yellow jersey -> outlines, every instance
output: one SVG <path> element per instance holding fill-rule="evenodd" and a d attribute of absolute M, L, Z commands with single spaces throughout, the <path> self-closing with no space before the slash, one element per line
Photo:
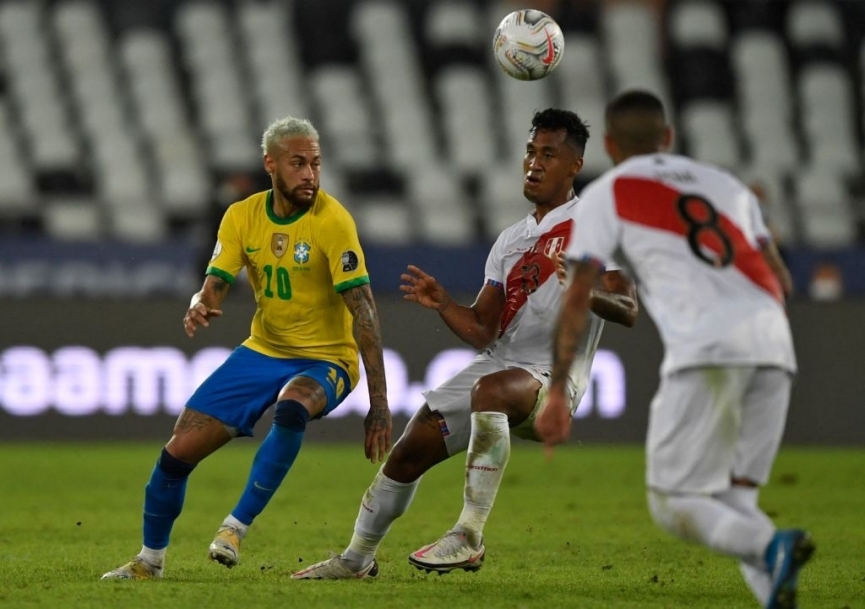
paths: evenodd
<path fill-rule="evenodd" d="M 287 218 L 280 218 L 273 213 L 273 190 L 257 193 L 228 207 L 219 227 L 216 247 L 206 272 L 232 284 L 244 266 L 254 293 L 257 306 L 251 325 L 251 336 L 243 342 L 246 347 L 272 357 L 314 359 L 338 364 L 346 370 L 354 388 L 359 378 L 358 349 L 352 333 L 352 316 L 339 293 L 370 282 L 354 221 L 349 212 L 335 199 L 320 189 L 311 208 Z"/>

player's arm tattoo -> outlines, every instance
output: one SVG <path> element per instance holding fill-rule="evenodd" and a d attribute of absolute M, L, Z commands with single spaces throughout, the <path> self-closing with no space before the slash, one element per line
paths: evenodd
<path fill-rule="evenodd" d="M 205 280 L 204 284 L 200 293 L 200 300 L 207 306 L 216 308 L 220 305 L 228 292 L 231 285 L 223 279 L 214 275 L 208 275 Z"/>
<path fill-rule="evenodd" d="M 590 303 L 590 307 L 593 313 L 606 320 L 632 328 L 636 323 L 638 308 L 635 285 L 633 281 L 624 274 L 617 271 L 612 271 L 603 274 L 599 281 L 600 285 L 595 287 L 592 291 Z"/>
<path fill-rule="evenodd" d="M 194 307 L 196 304 L 201 303 L 209 309 L 218 309 L 227 295 L 231 285 L 223 279 L 215 275 L 207 275 L 200 290 L 192 296 L 190 303 L 190 308 Z"/>
<path fill-rule="evenodd" d="M 209 282 L 209 286 L 212 292 L 217 293 L 225 292 L 229 289 L 230 285 L 226 281 L 219 277 L 213 276 L 213 281 Z"/>
<path fill-rule="evenodd" d="M 354 319 L 354 332 L 366 373 L 368 382 L 371 407 L 383 406 L 387 410 L 387 390 L 384 370 L 382 340 L 380 326 L 371 287 L 367 284 L 350 288 L 342 293 L 343 298 Z"/>

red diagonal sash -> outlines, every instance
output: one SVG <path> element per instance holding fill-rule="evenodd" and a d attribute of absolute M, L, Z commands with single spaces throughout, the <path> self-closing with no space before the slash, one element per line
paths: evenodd
<path fill-rule="evenodd" d="M 691 229 L 679 211 L 677 203 L 684 193 L 652 180 L 640 178 L 621 178 L 615 181 L 613 188 L 617 213 L 622 219 L 648 227 L 666 231 L 686 237 Z M 749 243 L 741 229 L 725 215 L 718 211 L 718 227 L 728 238 L 733 248 L 733 266 L 753 283 L 783 303 L 783 291 L 777 278 L 765 260 L 761 251 Z M 723 243 L 712 235 L 711 230 L 700 231 L 698 237 L 700 246 L 718 254 L 723 250 Z"/>
<path fill-rule="evenodd" d="M 550 276 L 555 274 L 555 262 L 549 256 L 565 248 L 570 238 L 572 221 L 569 219 L 553 226 L 548 232 L 541 235 L 535 243 L 512 267 L 506 278 L 505 287 L 506 300 L 503 312 L 499 334 L 503 334 L 518 312 L 526 302 L 530 294 L 537 290 Z"/>

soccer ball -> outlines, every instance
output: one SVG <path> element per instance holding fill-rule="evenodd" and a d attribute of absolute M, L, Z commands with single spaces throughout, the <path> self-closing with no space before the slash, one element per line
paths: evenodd
<path fill-rule="evenodd" d="M 515 79 L 532 81 L 544 78 L 559 64 L 564 51 L 564 37 L 560 27 L 549 15 L 534 9 L 524 9 L 512 12 L 502 20 L 495 33 L 493 47 L 496 60 L 504 72 Z"/>

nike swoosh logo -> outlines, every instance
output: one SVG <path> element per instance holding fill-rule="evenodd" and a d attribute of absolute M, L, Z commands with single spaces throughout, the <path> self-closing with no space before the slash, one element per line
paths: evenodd
<path fill-rule="evenodd" d="M 426 556 L 426 555 L 429 551 L 436 544 L 431 544 L 415 552 L 414 555 L 415 557 L 422 558 Z"/>
<path fill-rule="evenodd" d="M 273 492 L 276 490 L 274 489 L 270 489 L 265 487 L 261 485 L 256 481 L 255 480 L 253 484 L 255 488 L 268 492 Z"/>
<path fill-rule="evenodd" d="M 253 253 L 258 251 L 262 248 L 256 248 L 246 247 L 246 252 L 249 253 Z"/>
<path fill-rule="evenodd" d="M 542 60 L 542 63 L 546 65 L 550 65 L 553 61 L 555 57 L 554 54 L 554 48 L 552 40 L 548 31 L 545 27 L 544 30 L 547 40 L 547 45 L 548 49 L 547 54 Z"/>

